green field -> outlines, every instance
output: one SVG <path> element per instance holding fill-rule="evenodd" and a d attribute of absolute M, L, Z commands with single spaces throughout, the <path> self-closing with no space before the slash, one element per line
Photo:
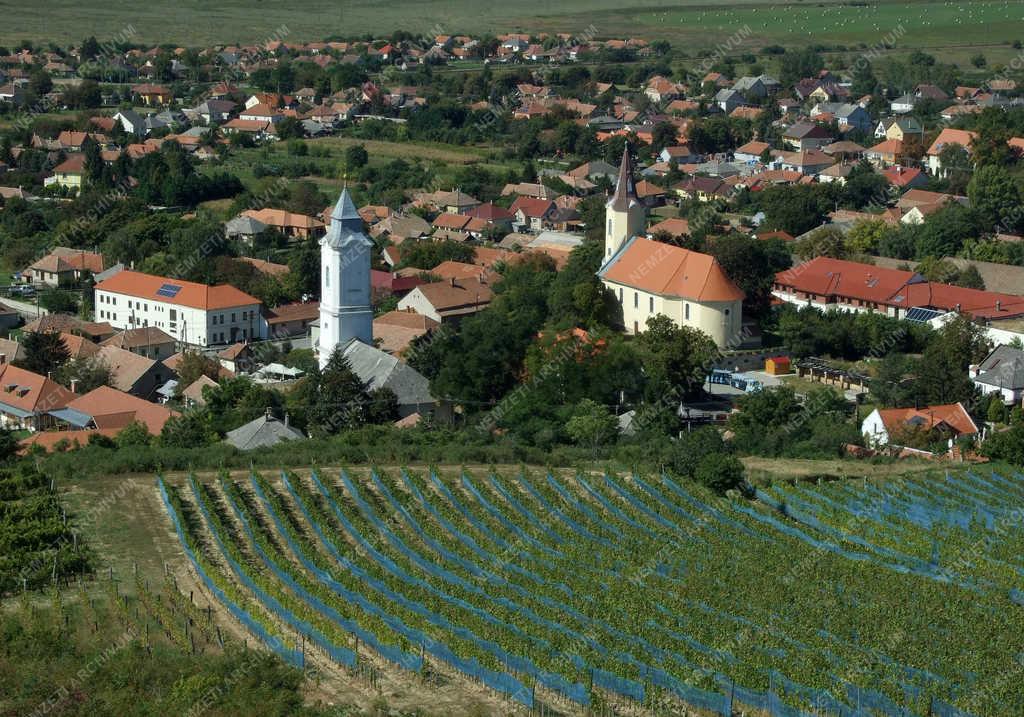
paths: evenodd
<path fill-rule="evenodd" d="M 513 31 L 567 32 L 578 36 L 619 37 L 630 34 L 679 41 L 684 48 L 716 46 L 746 27 L 741 45 L 828 43 L 871 45 L 887 33 L 902 25 L 898 44 L 903 47 L 989 46 L 1024 38 L 1021 2 L 891 2 L 887 0 L 854 4 L 845 0 L 825 0 L 821 2 L 769 3 L 758 0 L 711 3 L 706 0 L 667 1 L 571 0 L 555 4 L 542 0 L 522 0 L 512 3 L 482 4 L 460 0 L 367 0 L 355 1 L 310 0 L 300 6 L 266 2 L 184 0 L 173 4 L 139 4 L 121 0 L 73 2 L 66 0 L 29 4 L 14 0 L 2 0 L 0 10 L 7 19 L 0 29 L 0 43 L 27 39 L 71 42 L 93 33 L 101 40 L 129 34 L 133 41 L 194 45 L 261 42 L 270 39 L 302 41 L 368 33 L 386 34 L 397 28 L 424 35 Z"/>
<path fill-rule="evenodd" d="M 950 704 L 973 716 L 1022 714 L 1024 703 L 1016 678 L 1024 613 L 1021 519 L 1024 485 L 1014 474 L 923 468 L 899 478 L 764 483 L 755 500 L 721 499 L 688 482 L 664 477 L 563 472 L 417 471 L 290 473 L 288 477 L 169 478 L 167 514 L 175 516 L 201 570 L 271 636 L 277 636 L 285 660 L 303 650 L 327 674 L 358 652 L 390 675 L 431 673 L 440 682 L 432 697 L 455 706 L 482 675 L 492 698 L 482 714 L 525 714 L 529 706 L 566 713 L 637 714 L 679 714 L 685 705 L 707 714 L 775 705 L 772 714 L 834 714 L 858 704 L 880 714 L 946 714 Z M 171 523 L 163 517 L 160 544 Z"/>

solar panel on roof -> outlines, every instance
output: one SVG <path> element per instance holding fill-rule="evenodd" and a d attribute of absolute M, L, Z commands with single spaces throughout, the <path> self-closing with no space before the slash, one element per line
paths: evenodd
<path fill-rule="evenodd" d="M 916 307 L 908 310 L 905 320 L 923 323 L 927 322 L 939 316 L 943 315 L 944 312 L 934 310 L 920 307 Z"/>
<path fill-rule="evenodd" d="M 178 285 L 164 283 L 156 293 L 159 296 L 169 298 L 174 298 L 181 291 L 182 287 Z"/>

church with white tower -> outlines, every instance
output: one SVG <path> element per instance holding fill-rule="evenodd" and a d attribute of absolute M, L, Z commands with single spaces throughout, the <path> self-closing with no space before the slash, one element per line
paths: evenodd
<path fill-rule="evenodd" d="M 369 346 L 373 346 L 373 318 L 371 288 L 371 254 L 374 244 L 364 233 L 362 220 L 346 187 L 332 210 L 327 232 L 321 241 L 321 294 L 319 318 L 319 338 L 317 347 L 320 367 L 324 368 L 336 346 L 343 348 L 354 338 Z"/>

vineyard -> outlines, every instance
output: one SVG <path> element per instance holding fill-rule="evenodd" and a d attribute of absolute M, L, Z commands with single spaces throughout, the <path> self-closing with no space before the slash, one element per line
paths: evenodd
<path fill-rule="evenodd" d="M 324 471 L 312 473 L 156 482 L 163 503 L 196 577 L 247 632 L 294 667 L 316 667 L 339 678 L 376 668 L 483 686 L 502 701 L 502 712 L 683 713 L 728 715 L 753 710 L 772 715 L 1011 715 L 1024 713 L 1024 532 L 1024 480 L 1016 476 L 929 473 L 906 480 L 776 484 L 758 489 L 752 500 L 727 500 L 671 478 L 588 474 L 498 474 Z"/>

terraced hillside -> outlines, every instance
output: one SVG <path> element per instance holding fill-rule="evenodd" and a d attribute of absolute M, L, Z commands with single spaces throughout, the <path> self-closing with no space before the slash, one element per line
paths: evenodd
<path fill-rule="evenodd" d="M 487 686 L 499 713 L 551 707 L 564 711 L 655 712 L 687 708 L 714 715 L 750 707 L 775 715 L 1007 715 L 1024 713 L 1022 645 L 1024 565 L 1024 481 L 1016 476 L 927 473 L 911 480 L 770 486 L 751 501 L 727 501 L 666 477 L 542 474 L 512 476 L 394 472 L 332 473 L 157 482 L 164 504 L 199 578 L 248 631 L 296 667 L 312 663 L 341 681 L 356 668 L 421 673 L 425 679 Z"/>

